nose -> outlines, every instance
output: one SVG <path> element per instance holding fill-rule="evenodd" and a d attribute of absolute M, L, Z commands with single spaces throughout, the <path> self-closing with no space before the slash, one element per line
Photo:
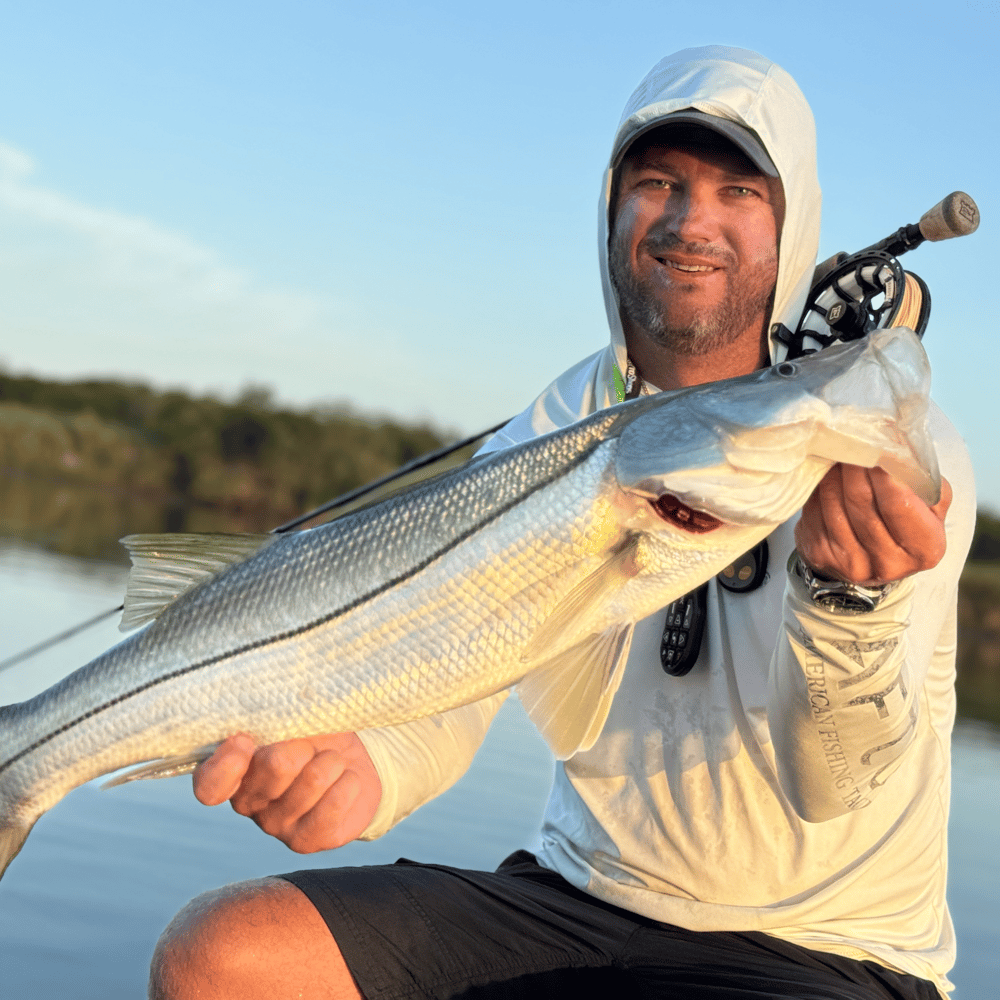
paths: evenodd
<path fill-rule="evenodd" d="M 668 229 L 685 243 L 705 243 L 713 241 L 718 234 L 718 221 L 711 197 L 705 192 L 694 186 L 676 194 L 675 198 L 669 199 L 666 206 L 664 222 Z"/>

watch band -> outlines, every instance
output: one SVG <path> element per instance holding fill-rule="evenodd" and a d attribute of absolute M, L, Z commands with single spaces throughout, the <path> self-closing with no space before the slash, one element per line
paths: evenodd
<path fill-rule="evenodd" d="M 814 570 L 803 561 L 797 550 L 793 550 L 789 563 L 788 570 L 798 575 L 803 582 L 813 603 L 834 614 L 855 615 L 867 614 L 875 610 L 896 587 L 899 581 L 892 581 L 881 585 L 869 586 L 826 577 Z"/>

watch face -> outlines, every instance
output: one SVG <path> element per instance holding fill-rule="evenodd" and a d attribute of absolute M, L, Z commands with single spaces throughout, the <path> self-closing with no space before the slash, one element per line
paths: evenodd
<path fill-rule="evenodd" d="M 794 572 L 802 579 L 813 603 L 832 613 L 851 615 L 865 614 L 875 610 L 888 594 L 897 586 L 897 581 L 871 587 L 823 578 L 801 561 L 794 550 L 791 558 L 796 562 L 789 561 L 789 572 Z"/>
<path fill-rule="evenodd" d="M 830 593 L 819 595 L 814 598 L 815 603 L 832 613 L 859 615 L 872 611 L 877 606 L 875 601 L 864 595 L 857 593 Z"/>

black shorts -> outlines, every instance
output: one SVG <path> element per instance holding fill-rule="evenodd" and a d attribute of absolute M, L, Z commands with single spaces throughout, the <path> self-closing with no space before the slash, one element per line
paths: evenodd
<path fill-rule="evenodd" d="M 805 949 L 762 933 L 695 932 L 650 920 L 603 902 L 571 886 L 561 876 L 537 865 L 534 856 L 521 850 L 506 860 L 495 873 L 419 864 L 401 858 L 395 865 L 299 871 L 281 876 L 304 892 L 326 921 L 365 1000 L 429 997 L 442 998 L 575 998 L 597 990 L 624 991 L 624 996 L 713 1000 L 763 1000 L 774 996 L 811 1000 L 941 1000 L 932 983 L 878 965 Z"/>

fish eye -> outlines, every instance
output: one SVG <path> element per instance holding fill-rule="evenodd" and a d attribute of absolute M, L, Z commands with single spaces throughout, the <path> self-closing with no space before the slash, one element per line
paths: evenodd
<path fill-rule="evenodd" d="M 797 374 L 799 367 L 791 362 L 785 361 L 774 367 L 777 374 L 783 377 L 791 377 Z"/>

